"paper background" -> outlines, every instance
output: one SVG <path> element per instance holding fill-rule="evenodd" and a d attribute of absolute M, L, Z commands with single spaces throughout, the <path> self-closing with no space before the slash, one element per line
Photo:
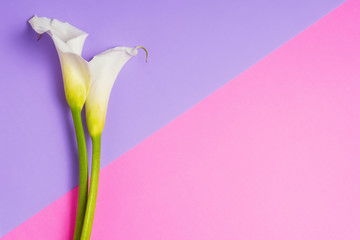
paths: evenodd
<path fill-rule="evenodd" d="M 124 239 L 238 239 L 242 237 L 253 239 L 290 239 L 297 239 L 321 239 L 325 236 L 358 240 L 359 209 L 356 204 L 358 200 L 357 146 L 359 111 L 356 104 L 359 88 L 357 82 L 358 50 L 358 4 L 354 1 L 346 4 L 319 22 L 232 82 L 109 166 L 102 173 L 99 201 L 93 239 Z M 152 55 L 147 65 L 141 56 L 128 63 L 120 75 L 111 97 L 103 144 L 102 166 L 106 165 L 268 54 L 339 5 L 341 1 L 303 1 L 296 4 L 284 0 L 270 6 L 266 1 L 212 2 L 205 8 L 201 2 L 164 3 L 125 3 L 121 6 L 110 1 L 100 5 L 95 2 L 50 3 L 13 1 L 4 3 L 2 10 L 11 19 L 0 25 L 3 33 L 1 76 L 1 91 L 2 141 L 3 166 L 1 170 L 1 235 L 5 234 L 76 186 L 76 152 L 72 128 L 63 94 L 60 69 L 54 48 L 49 38 L 43 37 L 39 42 L 25 21 L 34 13 L 65 20 L 90 33 L 84 51 L 87 58 L 104 49 L 118 45 L 145 45 Z M 70 224 L 76 195 L 71 192 L 4 237 L 10 239 L 66 239 L 71 230 Z"/>

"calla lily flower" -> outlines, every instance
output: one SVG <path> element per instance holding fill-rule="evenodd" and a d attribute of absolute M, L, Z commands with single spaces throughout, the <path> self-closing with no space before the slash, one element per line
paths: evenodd
<path fill-rule="evenodd" d="M 111 91 L 111 90 L 118 75 L 125 63 L 138 53 L 137 48 L 117 47 L 103 52 L 95 56 L 89 63 L 90 71 L 90 89 L 88 97 L 85 104 L 87 124 L 90 136 L 100 135 L 104 127 L 108 103 Z"/>
<path fill-rule="evenodd" d="M 141 47 L 127 48 L 129 47 L 117 47 L 103 52 L 95 56 L 89 63 L 90 73 L 90 90 L 85 105 L 86 115 L 86 119 L 88 130 L 92 140 L 93 146 L 93 151 L 92 168 L 90 184 L 89 195 L 81 238 L 81 239 L 88 240 L 90 239 L 94 215 L 98 189 L 100 165 L 100 152 L 101 134 L 104 127 L 108 103 L 111 91 L 111 90 L 118 75 L 125 63 L 138 53 L 137 49 L 141 48 L 145 50 L 147 58 L 148 54 L 145 48 Z"/>
<path fill-rule="evenodd" d="M 39 39 L 42 33 L 47 33 L 51 37 L 55 45 L 60 61 L 62 70 L 65 93 L 66 98 L 71 110 L 73 118 L 78 147 L 79 163 L 79 177 L 78 200 L 75 229 L 74 234 L 74 240 L 80 239 L 83 226 L 83 222 L 85 214 L 88 195 L 88 162 L 86 144 L 83 126 L 81 116 L 81 112 L 86 100 L 88 94 L 90 83 L 90 74 L 88 62 L 81 57 L 83 46 L 88 34 L 67 23 L 62 22 L 55 19 L 51 19 L 43 17 L 39 18 L 36 15 L 28 21 L 34 30 L 39 34 Z"/>
<path fill-rule="evenodd" d="M 82 109 L 86 100 L 88 94 L 90 82 L 90 75 L 87 61 L 82 58 L 81 55 L 84 43 L 88 35 L 87 33 L 73 26 L 68 23 L 59 21 L 55 19 L 51 19 L 44 17 L 37 17 L 36 15 L 28 21 L 34 30 L 41 35 L 41 34 L 46 33 L 51 36 L 57 50 L 61 65 L 66 98 L 70 108 L 78 108 Z"/>

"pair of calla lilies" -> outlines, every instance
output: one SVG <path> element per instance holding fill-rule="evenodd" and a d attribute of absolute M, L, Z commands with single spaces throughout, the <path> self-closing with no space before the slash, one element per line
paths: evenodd
<path fill-rule="evenodd" d="M 69 24 L 53 19 L 35 16 L 28 21 L 34 30 L 41 35 L 46 32 L 52 38 L 59 56 L 62 70 L 66 99 L 70 107 L 73 118 L 78 146 L 79 160 L 79 192 L 78 203 L 74 236 L 74 240 L 82 239 L 90 239 L 96 203 L 99 179 L 100 163 L 100 150 L 101 134 L 104 127 L 108 103 L 111 90 L 119 72 L 127 61 L 137 54 L 137 49 L 142 48 L 147 52 L 145 48 L 141 47 L 116 47 L 103 52 L 94 57 L 88 62 L 81 57 L 83 46 L 88 34 Z M 91 177 L 89 191 L 88 188 L 88 163 L 85 137 L 81 117 L 81 112 L 85 104 L 87 128 L 93 144 Z"/>

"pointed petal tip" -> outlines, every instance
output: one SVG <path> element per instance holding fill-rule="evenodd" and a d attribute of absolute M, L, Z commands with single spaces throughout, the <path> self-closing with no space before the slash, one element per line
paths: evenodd
<path fill-rule="evenodd" d="M 28 23 L 32 24 L 32 23 L 38 19 L 37 15 L 36 14 L 32 16 L 28 21 Z"/>
<path fill-rule="evenodd" d="M 44 17 L 39 17 L 36 15 L 35 15 L 30 19 L 29 18 L 28 22 L 34 30 L 35 31 L 40 34 L 42 34 L 50 29 L 50 25 L 51 19 Z"/>
<path fill-rule="evenodd" d="M 146 48 L 144 47 L 142 47 L 140 46 L 135 48 L 139 49 L 143 49 L 146 53 L 146 64 L 148 61 L 148 52 Z"/>

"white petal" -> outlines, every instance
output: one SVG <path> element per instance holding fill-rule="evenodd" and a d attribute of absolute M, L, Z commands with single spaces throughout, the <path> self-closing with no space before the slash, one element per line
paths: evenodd
<path fill-rule="evenodd" d="M 35 16 L 29 20 L 29 22 L 35 31 L 40 34 L 46 33 L 50 35 L 53 39 L 55 44 L 56 48 L 64 52 L 71 52 L 80 55 L 82 51 L 85 40 L 89 34 L 73 26 L 66 22 L 62 22 L 58 20 L 54 19 L 50 19 L 45 17 L 39 17 Z"/>
<path fill-rule="evenodd" d="M 86 113 L 88 128 L 91 136 L 102 133 L 105 121 L 108 103 L 112 87 L 118 75 L 125 63 L 133 57 L 137 55 L 137 48 L 117 47 L 103 52 L 95 56 L 89 63 L 90 71 L 90 90 L 86 102 Z"/>
<path fill-rule="evenodd" d="M 37 17 L 36 15 L 28 21 L 35 31 L 40 34 L 46 33 L 50 35 L 55 45 L 60 59 L 63 76 L 65 92 L 66 98 L 71 108 L 82 108 L 85 102 L 89 88 L 90 82 L 90 74 L 88 64 L 81 56 L 81 54 L 86 37 L 87 38 L 88 34 L 73 26 L 68 23 L 65 23 L 55 19 L 51 19 L 44 17 Z"/>
<path fill-rule="evenodd" d="M 81 56 L 71 53 L 58 51 L 61 64 L 65 93 L 67 101 L 72 108 L 78 108 L 82 109 L 87 97 L 89 89 L 90 83 L 90 74 L 89 69 L 88 62 L 84 60 Z"/>

